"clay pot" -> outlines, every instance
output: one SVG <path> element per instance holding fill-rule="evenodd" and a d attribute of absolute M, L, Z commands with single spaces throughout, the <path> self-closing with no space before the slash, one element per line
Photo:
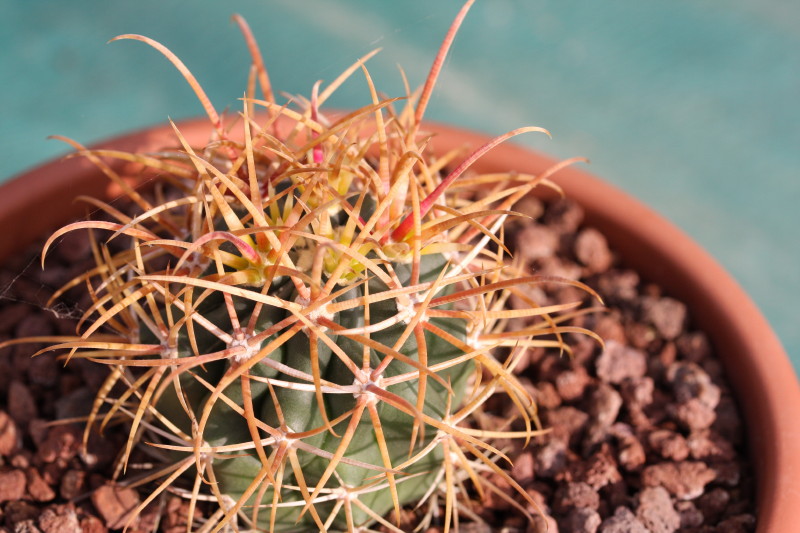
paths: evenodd
<path fill-rule="evenodd" d="M 588 223 L 604 232 L 610 244 L 621 256 L 626 265 L 637 270 L 643 278 L 661 285 L 669 293 L 687 304 L 698 328 L 707 332 L 734 388 L 746 422 L 750 458 L 757 478 L 757 532 L 793 532 L 800 521 L 800 453 L 796 453 L 800 415 L 800 386 L 790 361 L 776 336 L 753 303 L 732 278 L 701 248 L 673 225 L 631 197 L 581 170 L 571 167 L 559 172 L 554 179 L 564 190 L 567 196 L 582 205 Z M 79 195 L 114 197 L 114 186 L 85 158 L 70 158 L 47 163 L 24 174 L 0 187 L 0 227 L 4 228 L 0 242 L 0 260 L 67 221 L 84 213 L 85 207 L 72 200 Z M 553 164 L 553 160 L 511 144 L 504 144 L 494 149 L 474 166 L 477 170 L 498 172 L 509 170 L 537 174 Z M 177 144 L 170 126 L 161 126 L 115 138 L 94 147 L 146 152 Z M 428 125 L 437 134 L 432 147 L 441 152 L 460 147 L 476 147 L 488 141 L 484 136 L 438 125 Z M 191 145 L 203 145 L 208 139 L 209 130 L 207 120 L 195 120 L 179 124 L 181 131 Z M 127 164 L 115 162 L 112 167 L 124 175 Z"/>

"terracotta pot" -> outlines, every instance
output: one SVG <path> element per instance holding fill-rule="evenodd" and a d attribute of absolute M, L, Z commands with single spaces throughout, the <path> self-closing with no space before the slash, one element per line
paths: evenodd
<path fill-rule="evenodd" d="M 800 439 L 800 387 L 794 370 L 778 339 L 756 307 L 732 278 L 701 248 L 673 225 L 631 197 L 581 170 L 572 167 L 559 172 L 554 178 L 568 196 L 583 206 L 589 223 L 604 232 L 613 248 L 617 250 L 627 265 L 637 270 L 644 278 L 662 285 L 668 292 L 688 305 L 698 327 L 708 333 L 733 385 L 746 421 L 750 457 L 757 477 L 757 532 L 794 532 L 800 520 L 800 454 L 795 450 Z M 107 198 L 114 193 L 107 179 L 85 158 L 70 158 L 47 163 L 24 174 L 0 187 L 0 223 L 4 229 L 0 245 L 0 261 L 16 250 L 84 212 L 85 208 L 72 200 L 83 193 Z M 536 174 L 553 165 L 553 160 L 511 144 L 503 144 L 475 164 L 477 170 L 496 172 L 510 170 Z M 171 127 L 161 126 L 115 138 L 94 147 L 133 151 L 154 150 L 176 144 Z M 487 137 L 437 125 L 429 125 L 429 129 L 437 133 L 433 146 L 438 151 L 483 144 Z M 181 131 L 192 145 L 204 145 L 208 138 L 208 121 L 197 120 L 180 123 Z M 117 162 L 113 167 L 124 174 L 126 164 Z"/>

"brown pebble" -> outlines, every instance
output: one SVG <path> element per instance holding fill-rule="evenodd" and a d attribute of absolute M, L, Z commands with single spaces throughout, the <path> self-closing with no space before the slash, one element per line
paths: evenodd
<path fill-rule="evenodd" d="M 129 525 L 130 514 L 140 503 L 138 492 L 134 489 L 123 487 L 109 483 L 102 486 L 94 491 L 91 496 L 92 503 L 105 521 L 106 526 L 110 529 L 117 529 Z M 135 519 L 131 523 L 133 524 L 137 523 Z"/>
<path fill-rule="evenodd" d="M 26 477 L 24 471 L 17 469 L 5 469 L 0 469 L 0 502 L 21 500 L 25 496 L 26 488 Z"/>

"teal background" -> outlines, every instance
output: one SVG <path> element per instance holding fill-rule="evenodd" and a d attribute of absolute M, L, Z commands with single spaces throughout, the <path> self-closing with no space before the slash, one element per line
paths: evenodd
<path fill-rule="evenodd" d="M 429 118 L 496 134 L 526 124 L 550 128 L 555 139 L 527 135 L 520 142 L 558 157 L 582 155 L 592 159 L 589 169 L 655 207 L 701 243 L 737 278 L 763 310 L 800 369 L 799 282 L 800 118 L 800 4 L 795 0 L 478 0 L 459 34 L 428 111 Z M 0 0 L 0 181 L 67 150 L 64 145 L 45 136 L 58 133 L 86 143 L 146 125 L 203 113 L 188 85 L 160 54 L 139 42 L 104 43 L 119 33 L 142 33 L 162 42 L 179 55 L 202 83 L 216 107 L 238 109 L 250 62 L 243 41 L 229 16 L 236 11 L 247 18 L 261 45 L 274 86 L 291 94 L 307 94 L 316 79 L 330 81 L 359 56 L 376 47 L 385 48 L 368 66 L 381 91 L 399 96 L 403 89 L 396 65 L 402 65 L 414 87 L 422 83 L 439 42 L 460 5 L 458 0 L 135 0 Z M 329 104 L 343 108 L 362 104 L 367 93 L 362 77 L 356 75 Z"/>

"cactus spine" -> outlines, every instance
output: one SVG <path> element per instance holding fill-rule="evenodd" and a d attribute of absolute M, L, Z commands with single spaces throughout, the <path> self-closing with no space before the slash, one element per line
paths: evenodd
<path fill-rule="evenodd" d="M 116 222 L 77 222 L 58 231 L 47 244 L 76 229 L 107 230 L 130 238 L 131 248 L 112 256 L 105 241 L 93 241 L 98 266 L 74 282 L 88 282 L 95 305 L 87 311 L 78 337 L 51 346 L 108 365 L 110 373 L 93 407 L 88 426 L 128 418 L 131 433 L 122 462 L 141 444 L 165 463 L 146 478 L 156 486 L 139 510 L 168 488 L 193 500 L 214 499 L 220 504 L 206 527 L 270 530 L 353 530 L 377 522 L 397 531 L 402 505 L 423 501 L 445 508 L 444 529 L 458 523 L 458 499 L 469 500 L 464 482 L 471 482 L 478 496 L 494 487 L 481 473 L 496 472 L 535 505 L 502 467 L 508 461 L 490 442 L 497 438 L 531 438 L 540 430 L 533 401 L 512 373 L 518 359 L 531 346 L 562 346 L 563 320 L 552 315 L 570 311 L 579 303 L 540 308 L 527 295 L 527 288 L 543 280 L 520 272 L 507 258 L 501 229 L 515 202 L 540 184 L 550 184 L 546 175 L 464 176 L 474 161 L 500 141 L 538 128 L 515 129 L 466 156 L 453 152 L 431 157 L 422 117 L 443 59 L 471 1 L 463 6 L 448 34 L 422 91 L 403 99 L 380 99 L 362 59 L 326 88 L 315 85 L 310 98 L 293 107 L 276 104 L 253 36 L 243 20 L 236 17 L 253 55 L 252 84 L 239 116 L 222 121 L 189 71 L 163 45 L 137 35 L 120 36 L 146 42 L 165 54 L 189 81 L 208 114 L 213 138 L 205 147 L 190 146 L 175 126 L 177 148 L 153 155 L 85 151 L 140 209 L 134 218 L 98 202 Z M 320 107 L 341 81 L 362 69 L 374 101 L 350 114 L 326 116 Z M 485 428 L 473 417 L 491 396 L 500 394 L 515 406 L 514 428 Z M 140 162 L 142 175 L 157 181 L 154 195 L 140 193 L 101 162 L 104 155 Z M 503 306 L 512 293 L 530 305 L 510 311 Z M 476 198 L 475 184 L 490 188 Z M 525 327 L 508 330 L 512 318 Z"/>

